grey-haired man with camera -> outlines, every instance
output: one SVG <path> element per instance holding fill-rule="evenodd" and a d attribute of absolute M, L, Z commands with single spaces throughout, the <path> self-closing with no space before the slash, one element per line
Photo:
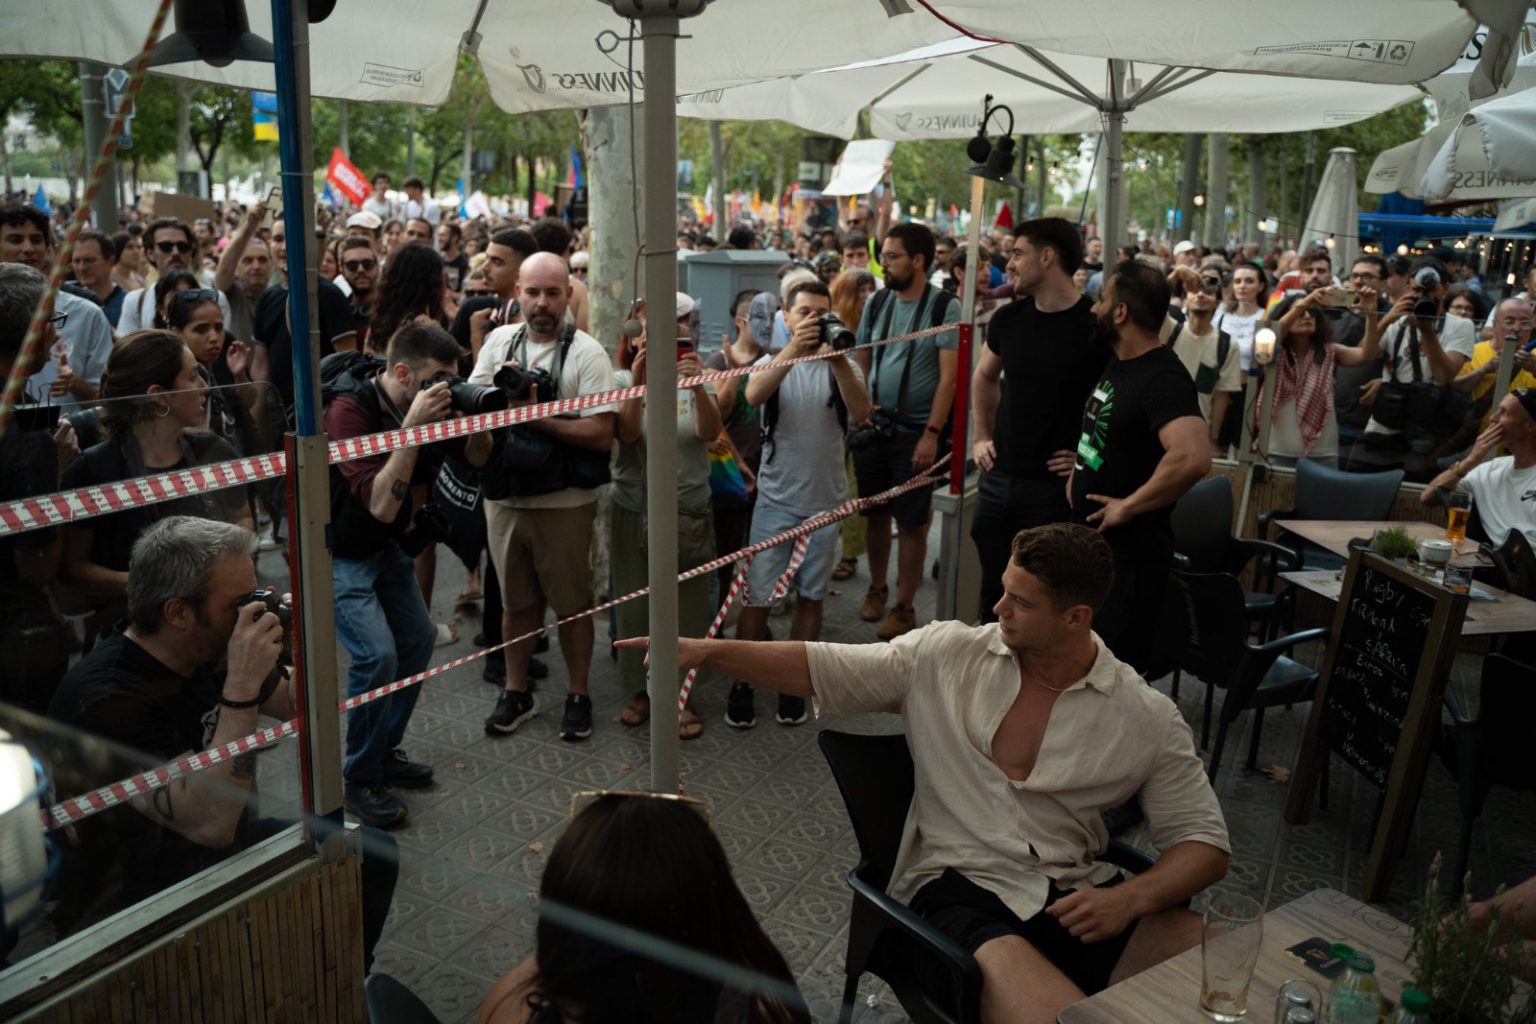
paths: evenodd
<path fill-rule="evenodd" d="M 783 311 L 791 342 L 782 349 L 759 359 L 745 387 L 746 402 L 762 409 L 763 447 L 757 478 L 758 497 L 753 512 L 748 541 L 755 543 L 794 527 L 845 502 L 848 492 L 843 443 L 847 426 L 867 419 L 871 402 L 854 358 L 834 353 L 853 344 L 853 333 L 832 317 L 830 291 L 818 280 L 810 278 L 790 288 Z M 839 527 L 834 524 L 809 534 L 805 557 L 789 587 L 798 594 L 790 635 L 794 640 L 815 640 L 821 631 L 823 598 L 836 560 Z M 788 566 L 793 546 L 786 542 L 759 553 L 752 562 L 738 630 L 739 640 L 766 640 L 773 588 Z M 729 694 L 725 722 L 734 728 L 749 728 L 756 724 L 752 687 L 737 682 Z M 781 695 L 776 718 L 783 725 L 801 724 L 808 716 L 803 698 Z M 791 359 L 825 353 L 829 358 L 790 365 Z"/>
<path fill-rule="evenodd" d="M 126 625 L 100 641 L 66 674 L 49 708 L 49 719 L 102 737 L 161 762 L 224 745 L 258 730 L 260 715 L 286 721 L 296 715 L 293 679 L 282 664 L 288 633 L 287 602 L 258 587 L 253 560 L 257 537 L 239 526 L 194 517 L 172 515 L 152 526 L 135 541 L 129 566 Z M 257 751 L 216 762 L 85 821 L 65 854 L 56 924 L 67 934 L 184 879 L 290 824 L 280 819 L 252 819 Z M 363 865 L 363 930 L 365 963 L 369 963 L 390 905 L 398 868 L 393 841 L 371 830 L 365 838 Z M 79 792 L 117 780 L 124 763 L 110 757 L 101 768 L 82 758 L 59 777 L 60 788 Z"/>

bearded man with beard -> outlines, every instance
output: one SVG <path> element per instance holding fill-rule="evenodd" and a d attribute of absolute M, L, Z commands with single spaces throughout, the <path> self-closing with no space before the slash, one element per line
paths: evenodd
<path fill-rule="evenodd" d="M 1100 299 L 1094 306 L 1094 333 L 1114 351 L 1084 410 L 1073 468 L 1067 482 L 1067 494 L 1075 519 L 1103 534 L 1113 551 L 1114 581 L 1094 623 L 1099 635 L 1117 658 L 1143 670 L 1151 651 L 1175 544 L 1170 517 L 1174 503 L 1210 470 L 1210 446 L 1193 381 L 1175 353 L 1158 339 L 1171 294 L 1165 277 L 1154 268 L 1138 262 L 1124 262 L 1108 274 Z"/>
<path fill-rule="evenodd" d="M 871 352 L 868 385 L 877 431 L 851 434 L 868 439 L 867 443 L 852 443 L 860 496 L 879 493 L 928 471 L 949 445 L 948 424 L 958 370 L 958 333 L 950 331 L 876 348 Z M 866 622 L 884 620 L 878 631 L 879 639 L 890 640 L 915 628 L 914 596 L 922 580 L 931 510 L 931 488 L 921 486 L 863 514 L 867 519 L 871 584 L 859 613 Z M 857 328 L 860 345 L 958 321 L 961 305 L 956 296 L 928 283 L 936 248 L 933 232 L 923 224 L 901 223 L 893 226 L 883 239 L 880 256 L 886 287 L 871 297 Z M 887 577 L 892 518 L 898 529 L 896 600 L 886 615 Z"/>

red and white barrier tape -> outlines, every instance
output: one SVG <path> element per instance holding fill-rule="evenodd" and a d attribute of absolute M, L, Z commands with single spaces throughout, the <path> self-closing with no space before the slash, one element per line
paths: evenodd
<path fill-rule="evenodd" d="M 55 828 L 68 825 L 162 787 L 183 776 L 192 774 L 298 734 L 298 719 L 293 719 L 217 747 L 178 758 L 164 765 L 58 803 L 49 810 L 46 823 Z M 853 499 L 835 509 L 822 513 L 791 529 L 677 575 L 678 582 L 691 579 L 790 540 L 801 539 L 864 508 L 876 506 L 916 488 L 942 482 L 933 472 L 944 466 L 947 456 L 936 461 L 929 472 L 868 498 Z M 342 701 L 338 708 L 344 712 L 474 661 L 568 623 L 598 614 L 620 604 L 649 594 L 650 587 L 645 587 L 535 630 Z M 787 580 L 799 566 L 792 555 L 790 569 L 780 581 L 787 593 Z M 797 544 L 801 559 L 804 551 Z"/>
<path fill-rule="evenodd" d="M 0 536 L 41 529 L 206 492 L 247 484 L 283 475 L 287 469 L 284 453 L 273 453 L 0 503 Z M 436 422 L 330 442 L 328 460 L 332 464 L 391 453 L 396 450 L 438 442 L 645 396 L 645 384 L 606 392 Z M 894 344 L 954 330 L 951 326 L 919 330 L 832 354 L 814 354 L 783 361 L 782 366 L 826 359 L 849 352 Z M 749 375 L 754 367 L 739 367 L 678 380 L 678 389 Z"/>
<path fill-rule="evenodd" d="M 737 597 L 744 587 L 753 556 L 748 554 L 742 559 L 737 571 L 733 577 L 718 611 L 704 634 L 705 640 L 715 637 L 723 625 L 729 610 Z M 696 666 L 688 672 L 680 688 L 678 704 L 679 714 L 686 706 L 698 671 Z"/>

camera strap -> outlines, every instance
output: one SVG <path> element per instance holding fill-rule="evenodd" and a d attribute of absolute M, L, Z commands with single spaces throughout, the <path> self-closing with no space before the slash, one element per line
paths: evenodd
<path fill-rule="evenodd" d="M 916 342 L 906 344 L 906 356 L 899 382 L 895 408 L 887 410 L 894 421 L 898 419 L 908 383 Z M 931 285 L 926 285 L 911 318 L 908 331 L 919 330 L 932 295 L 937 290 Z M 871 374 L 870 389 L 872 397 L 876 393 L 888 351 L 892 346 L 883 346 L 876 350 Z M 876 340 L 889 338 L 898 299 L 892 294 L 889 299 L 883 302 L 885 315 Z"/>
<path fill-rule="evenodd" d="M 1422 372 L 1418 328 L 1416 323 L 1409 319 L 1400 322 L 1391 360 L 1392 379 L 1395 381 L 1397 377 L 1397 364 L 1401 361 L 1404 336 L 1407 335 L 1413 383 L 1422 383 Z"/>
<path fill-rule="evenodd" d="M 573 323 L 566 322 L 556 352 L 553 369 L 550 374 L 556 385 L 556 394 L 549 396 L 539 396 L 541 402 L 550 401 L 558 397 L 565 358 L 578 330 Z M 526 320 L 520 327 L 517 340 L 513 343 L 517 353 L 514 357 L 520 366 L 526 369 L 531 368 L 527 355 L 527 325 Z"/>

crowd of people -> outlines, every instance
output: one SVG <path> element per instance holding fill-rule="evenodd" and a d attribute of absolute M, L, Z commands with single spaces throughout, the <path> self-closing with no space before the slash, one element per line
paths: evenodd
<path fill-rule="evenodd" d="M 778 292 L 740 291 L 730 311 L 734 334 L 711 351 L 694 296 L 676 295 L 679 377 L 749 366 L 751 373 L 675 393 L 679 572 L 791 529 L 847 500 L 911 483 L 946 456 L 959 375 L 970 373 L 970 459 L 982 471 L 972 535 L 982 569 L 984 626 L 917 622 L 933 503 L 929 484 L 812 533 L 787 593 L 777 593 L 792 546 L 769 547 L 752 561 L 734 641 L 701 641 L 732 570 L 691 580 L 678 594 L 681 668 L 710 665 L 730 680 L 725 724 L 753 728 L 756 687 L 774 691 L 778 724 L 805 723 L 812 696 L 826 710 L 900 710 L 915 741 L 917 795 L 893 890 L 978 956 L 988 1019 L 1028 1020 L 1188 946 L 1199 934 L 1178 904 L 1225 872 L 1226 828 L 1178 709 L 1137 678 L 1150 662 L 1173 553 L 1172 505 L 1220 459 L 1261 438 L 1269 462 L 1402 467 L 1437 486 L 1476 490 L 1490 528 L 1535 533 L 1536 405 L 1530 288 L 1491 306 L 1457 249 L 1334 266 L 1330 248 L 1206 253 L 1194 244 L 1106 247 L 1063 218 L 1040 218 L 985 238 L 970 281 L 966 246 L 877 202 L 798 234 L 734 225 L 724 245 L 783 252 Z M 508 736 L 538 710 L 540 632 L 552 611 L 567 678 L 558 734 L 573 742 L 593 735 L 591 677 L 599 593 L 639 590 L 647 573 L 645 397 L 332 465 L 330 483 L 335 620 L 352 696 L 422 670 L 458 630 L 430 615 L 439 549 L 462 559 L 487 647 L 485 678 L 497 691 L 484 730 Z M 193 225 L 165 217 L 80 236 L 16 424 L 0 438 L 0 485 L 9 499 L 276 451 L 295 411 L 285 226 L 258 201 Z M 256 593 L 252 554 L 287 543 L 282 485 L 224 488 L 0 540 L 6 643 L 24 653 L 3 698 L 166 759 L 252 731 L 257 714 L 292 715 L 277 613 Z M 647 305 L 638 299 L 615 338 L 591 334 L 586 228 L 559 220 L 463 220 L 425 198 L 420 179 L 378 175 L 362 209 L 321 219 L 319 309 L 324 432 L 335 440 L 647 383 Z M 253 785 L 253 765 L 242 758 L 134 801 L 161 856 L 146 875 L 89 870 L 65 924 L 78 927 L 272 829 L 226 798 Z M 430 786 L 434 772 L 401 749 L 420 685 L 371 702 L 347 716 L 343 770 L 347 811 L 369 827 L 395 827 L 409 814 L 396 789 Z M 58 226 L 35 208 L 0 206 L 0 370 L 10 371 L 56 255 Z M 538 957 L 497 986 L 482 1019 L 531 1020 L 596 997 L 545 952 L 573 947 L 541 924 Z M 793 983 L 738 895 L 715 906 L 719 919 L 675 938 Z M 1154 871 L 1126 881 L 1102 863 L 1102 812 L 1138 794 L 1163 852 Z M 647 902 L 621 885 L 596 893 L 554 867 L 590 855 L 572 829 L 545 872 L 545 893 L 638 927 L 657 924 Z M 644 601 L 628 602 L 612 620 L 627 728 L 648 721 Z M 601 801 L 579 819 L 583 833 L 656 828 L 674 837 L 698 816 L 652 801 Z M 828 586 L 863 572 L 869 579 L 859 612 L 882 645 L 818 644 Z M 614 969 L 654 1007 L 704 996 L 620 959 Z M 665 861 L 684 886 L 720 871 L 708 835 Z M 1053 838 L 1010 848 L 981 823 L 1022 813 Z M 969 293 L 985 330 L 974 368 L 959 363 L 957 325 Z M 803 1020 L 793 998 L 749 1001 L 735 1020 Z M 1056 702 L 1071 705 L 1079 742 L 1041 746 Z M 594 584 L 591 565 L 605 493 L 611 573 Z M 394 878 L 379 874 L 365 921 L 371 951 Z M 1493 394 L 1493 373 L 1508 346 L 1519 371 L 1508 396 Z M 715 248 L 712 235 L 683 224 L 680 249 Z M 771 642 L 772 611 L 791 603 L 787 642 Z M 1248 401 L 1251 373 L 1272 374 L 1264 402 Z M 678 723 L 683 740 L 706 728 L 690 705 Z M 1404 411 L 1429 384 L 1436 416 Z M 85 841 L 78 856 L 98 867 L 111 850 Z M 1142 761 L 1087 756 L 1109 748 L 1145 751 Z M 941 685 L 960 663 L 975 687 Z M 994 786 L 999 765 L 1018 794 Z"/>

